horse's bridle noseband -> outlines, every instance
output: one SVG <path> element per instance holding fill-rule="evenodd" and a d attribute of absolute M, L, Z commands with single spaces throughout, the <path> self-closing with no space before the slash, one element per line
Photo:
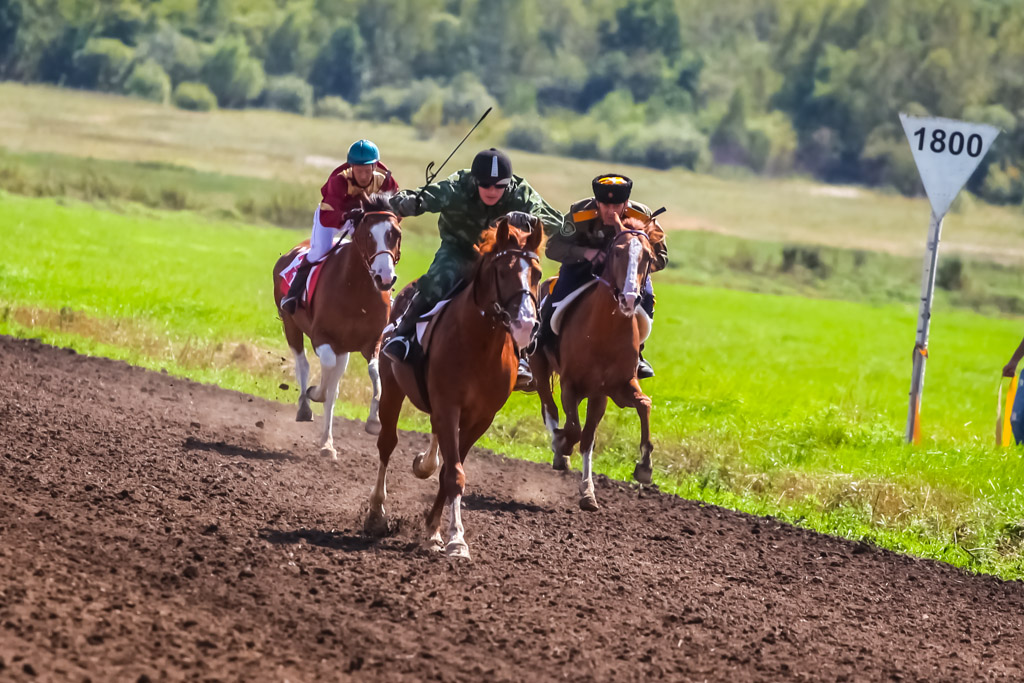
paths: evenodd
<path fill-rule="evenodd" d="M 373 262 L 377 256 L 384 254 L 389 255 L 396 266 L 401 257 L 400 242 L 394 250 L 390 249 L 385 249 L 377 251 L 370 256 L 366 256 L 367 251 L 360 246 L 359 249 L 361 255 L 368 270 L 370 270 Z M 374 211 L 365 213 L 360 219 L 360 224 L 371 216 L 382 216 L 387 217 L 392 226 L 399 230 L 399 236 L 401 232 L 396 214 L 386 211 Z"/>
<path fill-rule="evenodd" d="M 643 230 L 630 229 L 618 231 L 611 241 L 605 248 L 603 252 L 603 264 L 601 274 L 595 275 L 595 279 L 609 287 L 616 299 L 621 298 L 622 292 L 618 285 L 610 281 L 604 277 L 604 272 L 607 268 L 611 251 L 614 246 L 624 235 L 627 236 L 633 235 L 644 238 L 650 248 L 651 244 L 649 235 Z M 650 276 L 652 266 L 652 262 L 649 258 L 645 272 L 640 281 L 640 291 L 643 291 Z"/>
<path fill-rule="evenodd" d="M 511 331 L 513 317 L 509 310 L 513 301 L 518 302 L 526 295 L 534 304 L 535 310 L 540 310 L 537 298 L 531 288 L 520 288 L 506 297 L 502 296 L 497 270 L 493 269 L 496 298 L 492 305 L 490 313 L 507 330 Z M 492 265 L 497 258 L 509 254 L 517 256 L 516 260 L 525 259 L 529 261 L 535 261 L 539 263 L 540 259 L 537 253 L 523 249 L 509 248 L 493 254 L 491 258 Z M 487 310 L 478 303 L 476 290 L 474 287 L 474 302 L 481 311 Z"/>

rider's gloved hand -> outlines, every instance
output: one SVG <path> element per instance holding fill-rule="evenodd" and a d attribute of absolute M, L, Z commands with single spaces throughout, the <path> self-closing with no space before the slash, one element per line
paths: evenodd
<path fill-rule="evenodd" d="M 511 225 L 519 229 L 523 229 L 532 228 L 534 219 L 532 215 L 526 212 L 520 211 L 511 211 L 506 214 L 507 219 Z"/>
<path fill-rule="evenodd" d="M 421 198 L 418 194 L 404 197 L 399 200 L 395 206 L 396 213 L 401 217 L 414 216 L 419 215 L 422 211 L 422 202 Z"/>

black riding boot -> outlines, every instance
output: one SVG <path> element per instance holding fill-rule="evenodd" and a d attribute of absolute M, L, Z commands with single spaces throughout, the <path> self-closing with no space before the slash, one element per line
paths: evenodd
<path fill-rule="evenodd" d="M 289 314 L 294 314 L 299 306 L 309 273 L 314 264 L 304 259 L 297 270 L 287 293 L 280 303 L 281 310 Z"/>
<path fill-rule="evenodd" d="M 644 344 L 641 344 L 640 349 L 640 355 L 637 370 L 637 379 L 644 379 L 651 378 L 655 376 L 652 366 L 645 360 L 642 354 L 644 346 Z"/>
<path fill-rule="evenodd" d="M 535 392 L 536 388 L 533 375 L 529 365 L 529 359 L 527 351 L 522 349 L 519 353 L 519 360 L 517 374 L 517 378 L 514 390 L 528 393 Z"/>
<path fill-rule="evenodd" d="M 416 293 L 406 311 L 399 321 L 398 325 L 387 342 L 380 351 L 396 362 L 404 362 L 408 359 L 412 345 L 416 343 L 415 337 L 416 333 L 415 326 L 420 317 L 429 310 L 433 305 L 418 293 Z"/>

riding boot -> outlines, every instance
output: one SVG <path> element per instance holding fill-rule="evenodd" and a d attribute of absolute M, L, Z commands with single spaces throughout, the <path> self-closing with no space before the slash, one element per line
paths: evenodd
<path fill-rule="evenodd" d="M 413 297 L 408 308 L 399 321 L 397 327 L 380 351 L 396 362 L 404 362 L 408 359 L 412 345 L 416 343 L 416 323 L 422 315 L 428 311 L 431 306 L 429 302 L 417 292 Z"/>
<path fill-rule="evenodd" d="M 642 352 L 645 345 L 641 344 L 640 349 L 639 361 L 637 368 L 637 379 L 647 379 L 655 376 L 652 366 L 644 358 Z"/>
<path fill-rule="evenodd" d="M 520 351 L 516 382 L 514 390 L 529 393 L 537 391 L 532 372 L 529 365 L 528 355 L 525 351 Z"/>
<path fill-rule="evenodd" d="M 304 259 L 297 269 L 289 289 L 287 293 L 280 303 L 281 310 L 289 314 L 294 314 L 301 303 L 302 296 L 309 273 L 314 264 Z"/>

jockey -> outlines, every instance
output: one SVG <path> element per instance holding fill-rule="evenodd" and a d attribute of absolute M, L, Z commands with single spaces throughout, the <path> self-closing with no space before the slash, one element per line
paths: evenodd
<path fill-rule="evenodd" d="M 513 175 L 511 161 L 505 153 L 492 148 L 475 155 L 471 168 L 458 171 L 442 181 L 426 186 L 419 191 L 406 189 L 391 199 L 398 216 L 415 216 L 425 212 L 439 213 L 438 224 L 441 243 L 427 272 L 418 280 L 413 300 L 394 333 L 382 351 L 395 361 L 403 362 L 408 358 L 411 344 L 415 342 L 415 323 L 420 316 L 429 311 L 471 272 L 478 255 L 474 248 L 483 232 L 500 217 L 511 211 L 524 211 L 540 218 L 549 233 L 558 229 L 562 222 L 562 215 L 550 206 L 521 176 Z M 528 365 L 521 357 L 517 387 L 528 385 L 532 380 Z"/>
<path fill-rule="evenodd" d="M 352 144 L 348 151 L 346 163 L 335 169 L 321 189 L 322 201 L 315 213 L 309 251 L 298 268 L 287 294 L 281 301 L 281 309 L 290 314 L 294 313 L 301 300 L 302 294 L 310 269 L 325 258 L 336 242 L 349 235 L 355 227 L 349 217 L 353 209 L 361 208 L 366 197 L 377 192 L 397 193 L 399 188 L 390 171 L 380 160 L 379 150 L 373 142 L 363 139 Z"/>
<path fill-rule="evenodd" d="M 544 304 L 539 344 L 547 344 L 553 336 L 550 320 L 556 304 L 596 275 L 603 261 L 605 252 L 618 230 L 614 220 L 616 215 L 621 219 L 632 217 L 647 222 L 652 212 L 647 206 L 630 200 L 632 180 L 619 174 L 604 174 L 592 180 L 594 196 L 574 203 L 565 217 L 561 231 L 548 239 L 546 257 L 561 263 L 557 282 Z M 655 220 L 650 227 L 650 240 L 654 255 L 651 272 L 663 270 L 667 263 L 667 249 L 664 232 Z M 651 283 L 648 277 L 639 304 L 653 320 L 655 299 Z M 639 380 L 655 376 L 653 370 L 641 353 L 637 374 Z"/>

